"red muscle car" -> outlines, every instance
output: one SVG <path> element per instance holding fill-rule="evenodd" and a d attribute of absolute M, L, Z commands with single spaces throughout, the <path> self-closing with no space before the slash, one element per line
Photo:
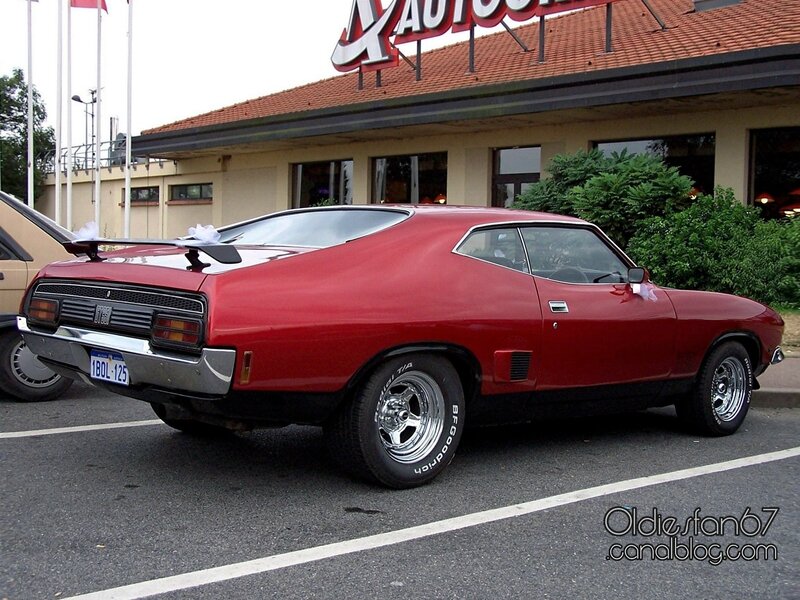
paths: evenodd
<path fill-rule="evenodd" d="M 348 206 L 286 211 L 225 228 L 217 236 L 169 241 L 85 240 L 65 244 L 81 258 L 46 266 L 27 291 L 18 325 L 29 347 L 53 370 L 150 403 L 163 422 L 185 432 L 201 434 L 299 423 L 323 425 L 332 456 L 355 475 L 401 489 L 430 481 L 451 462 L 466 422 L 529 420 L 545 414 L 567 414 L 673 405 L 691 428 L 709 435 L 733 434 L 745 419 L 756 377 L 781 358 L 782 318 L 770 308 L 750 300 L 723 294 L 660 288 L 594 225 L 577 219 L 523 211 L 459 207 Z M 107 244 L 133 247 L 101 252 Z"/>

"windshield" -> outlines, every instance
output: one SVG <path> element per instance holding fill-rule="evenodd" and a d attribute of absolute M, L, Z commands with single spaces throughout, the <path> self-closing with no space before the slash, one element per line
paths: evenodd
<path fill-rule="evenodd" d="M 238 245 L 267 245 L 323 248 L 343 243 L 385 229 L 406 219 L 408 215 L 406 211 L 348 208 L 289 212 L 266 217 L 258 220 L 229 227 L 220 231 L 222 243 L 234 243 Z"/>

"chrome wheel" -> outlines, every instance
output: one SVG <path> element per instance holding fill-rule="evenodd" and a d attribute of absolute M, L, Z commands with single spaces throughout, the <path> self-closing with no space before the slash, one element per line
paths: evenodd
<path fill-rule="evenodd" d="M 729 341 L 721 344 L 710 352 L 700 369 L 692 393 L 679 398 L 675 406 L 679 418 L 694 432 L 714 436 L 730 435 L 740 427 L 749 409 L 753 385 L 753 370 L 750 356 L 744 346 L 736 341 Z"/>
<path fill-rule="evenodd" d="M 420 371 L 409 371 L 400 375 L 385 388 L 381 394 L 375 414 L 375 422 L 385 450 L 393 460 L 405 464 L 415 463 L 430 453 L 439 440 L 444 426 L 445 408 L 444 396 L 440 387 L 432 377 Z"/>
<path fill-rule="evenodd" d="M 361 384 L 352 397 L 324 425 L 326 441 L 332 456 L 343 468 L 359 477 L 399 489 L 415 487 L 429 482 L 442 472 L 453 459 L 464 428 L 465 403 L 460 374 L 446 356 L 423 353 L 410 353 L 389 358 L 377 366 Z"/>
<path fill-rule="evenodd" d="M 748 388 L 748 376 L 744 366 L 736 357 L 728 357 L 720 363 L 714 372 L 711 387 L 713 409 L 717 417 L 722 421 L 726 422 L 730 421 L 738 415 L 745 401 Z"/>

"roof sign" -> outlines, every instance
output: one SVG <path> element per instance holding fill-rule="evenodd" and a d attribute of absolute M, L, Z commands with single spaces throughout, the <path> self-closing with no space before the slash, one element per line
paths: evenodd
<path fill-rule="evenodd" d="M 398 65 L 399 54 L 396 46 L 403 43 L 440 36 L 449 31 L 458 32 L 468 30 L 475 26 L 484 27 L 495 27 L 506 17 L 516 21 L 524 21 L 549 14 L 607 4 L 616 0 L 392 0 L 385 8 L 381 0 L 353 0 L 349 21 L 330 59 L 337 70 L 345 72 L 360 68 L 364 70 L 377 70 Z"/>

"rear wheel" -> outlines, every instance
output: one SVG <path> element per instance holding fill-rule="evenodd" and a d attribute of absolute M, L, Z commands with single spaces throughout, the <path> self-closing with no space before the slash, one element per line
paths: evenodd
<path fill-rule="evenodd" d="M 452 460 L 464 428 L 464 396 L 458 373 L 446 359 L 435 355 L 417 354 L 391 359 L 379 366 L 360 388 L 354 397 L 324 428 L 331 454 L 344 468 L 358 476 L 395 488 L 410 488 L 426 483 L 438 475 Z"/>
<path fill-rule="evenodd" d="M 206 423 L 191 419 L 178 419 L 169 417 L 165 406 L 161 404 L 151 403 L 151 407 L 158 418 L 162 420 L 165 424 L 184 433 L 198 437 L 224 437 L 232 435 L 232 431 L 223 427 Z"/>
<path fill-rule="evenodd" d="M 53 400 L 65 392 L 72 384 L 72 380 L 56 373 L 45 365 L 31 352 L 18 332 L 13 329 L 0 333 L 0 388 L 18 400 L 32 402 Z"/>
<path fill-rule="evenodd" d="M 675 406 L 680 419 L 694 431 L 705 435 L 720 436 L 732 434 L 738 429 L 744 420 L 748 411 L 752 394 L 753 380 L 751 361 L 749 355 L 743 346 L 736 342 L 726 342 L 711 352 L 700 371 L 692 394 L 678 402 Z"/>

